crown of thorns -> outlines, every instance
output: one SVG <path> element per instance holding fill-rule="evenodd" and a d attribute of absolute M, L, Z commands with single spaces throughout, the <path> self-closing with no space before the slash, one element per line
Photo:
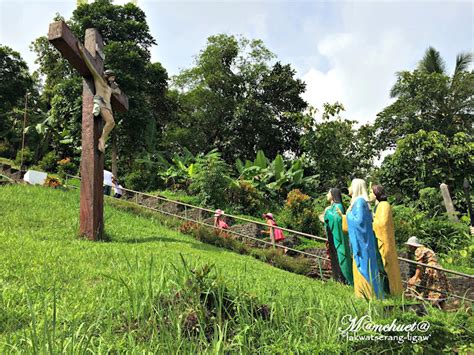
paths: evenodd
<path fill-rule="evenodd" d="M 105 70 L 104 72 L 104 76 L 106 77 L 115 76 L 115 74 L 113 70 L 107 69 L 109 70 Z"/>

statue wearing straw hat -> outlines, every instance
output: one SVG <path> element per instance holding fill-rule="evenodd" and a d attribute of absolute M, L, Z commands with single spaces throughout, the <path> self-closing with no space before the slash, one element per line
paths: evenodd
<path fill-rule="evenodd" d="M 414 276 L 408 280 L 408 284 L 410 291 L 414 292 L 416 297 L 429 301 L 434 305 L 443 308 L 447 297 L 447 292 L 449 292 L 451 288 L 444 272 L 430 267 L 418 265 Z M 413 253 L 417 262 L 440 268 L 441 268 L 436 255 L 434 251 L 425 246 L 419 241 L 417 237 L 411 236 L 405 244 L 411 253 Z"/>

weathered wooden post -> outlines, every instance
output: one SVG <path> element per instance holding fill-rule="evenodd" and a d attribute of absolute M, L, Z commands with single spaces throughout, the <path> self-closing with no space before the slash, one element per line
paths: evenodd
<path fill-rule="evenodd" d="M 99 138 L 102 132 L 103 119 L 94 116 L 93 112 L 95 88 L 91 73 L 79 51 L 79 42 L 64 21 L 57 21 L 50 24 L 49 28 L 48 39 L 83 77 L 82 132 L 82 152 L 80 169 L 81 173 L 80 212 L 80 235 L 92 240 L 99 240 L 103 238 L 104 225 L 103 218 L 103 184 L 104 154 L 97 149 Z M 93 65 L 97 72 L 102 74 L 104 69 L 103 41 L 99 32 L 95 29 L 87 29 L 85 36 L 85 55 Z M 128 97 L 122 93 L 114 93 L 111 98 L 111 103 L 114 111 L 124 112 L 128 110 Z"/>
<path fill-rule="evenodd" d="M 440 188 L 443 198 L 445 207 L 446 207 L 447 212 L 449 219 L 455 222 L 459 221 L 451 198 L 450 195 L 448 187 L 445 183 L 440 184 Z"/>

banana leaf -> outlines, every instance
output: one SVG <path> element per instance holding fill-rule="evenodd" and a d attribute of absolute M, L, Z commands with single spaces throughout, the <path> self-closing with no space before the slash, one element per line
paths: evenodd
<path fill-rule="evenodd" d="M 254 162 L 254 165 L 259 167 L 263 169 L 267 168 L 268 164 L 268 160 L 262 150 L 257 151 L 257 155 Z"/>
<path fill-rule="evenodd" d="M 272 164 L 274 172 L 275 178 L 277 180 L 281 178 L 285 171 L 285 166 L 283 158 L 280 154 L 278 154 Z"/>

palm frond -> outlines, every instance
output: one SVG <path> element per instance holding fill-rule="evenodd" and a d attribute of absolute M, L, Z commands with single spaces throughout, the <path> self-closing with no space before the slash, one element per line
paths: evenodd
<path fill-rule="evenodd" d="M 426 51 L 423 59 L 419 62 L 418 66 L 419 70 L 423 71 L 427 73 L 441 73 L 439 74 L 445 73 L 446 69 L 446 65 L 444 60 L 436 49 L 430 46 Z"/>
<path fill-rule="evenodd" d="M 392 87 L 390 91 L 390 96 L 391 98 L 395 98 L 399 96 L 401 92 L 399 83 L 402 73 L 400 71 L 395 74 L 397 78 L 397 80 L 395 84 Z"/>
<path fill-rule="evenodd" d="M 473 60 L 473 54 L 471 53 L 461 53 L 457 55 L 456 60 L 456 64 L 455 68 L 454 75 L 455 77 L 458 73 L 463 72 L 468 70 L 470 65 Z"/>

